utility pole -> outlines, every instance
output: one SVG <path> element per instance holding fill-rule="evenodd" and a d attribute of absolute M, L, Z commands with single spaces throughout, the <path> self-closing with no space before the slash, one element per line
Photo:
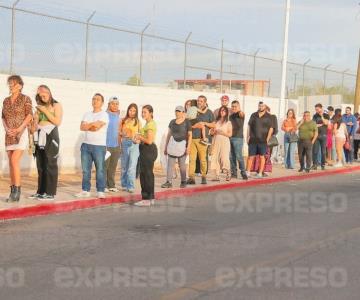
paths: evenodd
<path fill-rule="evenodd" d="M 358 112 L 359 111 L 360 101 L 360 48 L 359 51 L 358 67 L 357 74 L 356 89 L 355 96 L 354 107 L 354 111 Z"/>
<path fill-rule="evenodd" d="M 289 30 L 290 14 L 290 0 L 286 0 L 285 18 L 284 39 L 283 51 L 282 64 L 281 86 L 281 91 L 280 95 L 279 104 L 278 117 L 282 116 L 286 113 L 285 112 L 287 106 L 286 93 L 286 89 L 287 69 L 288 47 Z"/>

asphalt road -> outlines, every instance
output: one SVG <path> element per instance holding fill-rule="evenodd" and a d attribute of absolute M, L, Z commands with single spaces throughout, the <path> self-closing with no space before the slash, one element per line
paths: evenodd
<path fill-rule="evenodd" d="M 124 205 L 81 211 L 68 214 L 9 221 L 0 224 L 0 299 L 31 299 L 36 300 L 69 299 L 131 299 L 135 300 L 148 299 L 315 299 L 360 299 L 360 199 L 359 195 L 360 173 L 318 179 L 202 194 L 191 197 L 160 201 L 151 209 Z"/>

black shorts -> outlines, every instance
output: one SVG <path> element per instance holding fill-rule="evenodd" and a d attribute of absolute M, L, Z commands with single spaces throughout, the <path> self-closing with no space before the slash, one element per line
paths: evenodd
<path fill-rule="evenodd" d="M 258 143 L 256 144 L 249 144 L 248 147 L 248 151 L 249 157 L 252 156 L 261 155 L 259 156 L 264 156 L 266 153 L 267 148 L 267 144 L 265 143 Z"/>

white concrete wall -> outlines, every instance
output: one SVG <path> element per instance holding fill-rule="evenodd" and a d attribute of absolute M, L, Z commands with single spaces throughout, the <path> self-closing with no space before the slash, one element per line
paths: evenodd
<path fill-rule="evenodd" d="M 167 132 L 167 127 L 170 120 L 174 118 L 174 110 L 177 105 L 184 105 L 185 100 L 199 97 L 199 92 L 147 87 L 135 87 L 109 83 L 98 83 L 62 80 L 44 78 L 24 77 L 25 86 L 23 92 L 28 95 L 33 99 L 38 85 L 45 84 L 49 86 L 52 91 L 54 98 L 62 103 L 64 110 L 64 116 L 63 123 L 60 127 L 60 157 L 59 162 L 62 172 L 72 172 L 80 168 L 80 151 L 79 151 L 83 136 L 79 129 L 80 122 L 84 113 L 91 110 L 91 100 L 94 93 L 99 92 L 105 96 L 106 100 L 112 96 L 117 96 L 120 100 L 120 108 L 123 116 L 125 114 L 127 107 L 131 102 L 135 102 L 140 106 L 147 104 L 151 104 L 154 108 L 154 118 L 158 125 L 157 144 L 160 145 L 162 136 Z M 262 100 L 271 107 L 272 112 L 277 114 L 278 110 L 278 99 L 272 98 L 247 97 L 239 96 L 239 100 L 248 118 L 252 112 L 256 111 L 258 101 Z M 4 143 L 4 131 L 2 126 L 0 126 L 0 172 L 4 174 L 8 172 L 7 160 Z M 219 99 L 220 95 L 216 93 L 203 93 L 207 96 L 210 109 L 214 110 L 219 107 L 220 103 Z M 34 159 L 26 153 L 22 162 L 22 168 L 32 171 L 36 168 Z M 6 83 L 7 75 L 0 74 L 0 98 L 3 99 L 8 95 L 8 89 Z M 290 104 L 297 107 L 296 101 Z M 231 100 L 235 99 L 236 95 L 232 95 Z"/>

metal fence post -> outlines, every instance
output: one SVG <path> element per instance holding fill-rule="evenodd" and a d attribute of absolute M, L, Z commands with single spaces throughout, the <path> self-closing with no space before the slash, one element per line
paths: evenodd
<path fill-rule="evenodd" d="M 19 0 L 18 0 L 14 2 L 12 6 L 12 18 L 11 37 L 11 47 L 10 62 L 10 66 L 9 73 L 12 74 L 13 72 L 14 57 L 15 45 L 15 15 L 16 5 L 21 1 Z"/>
<path fill-rule="evenodd" d="M 345 69 L 342 73 L 342 80 L 341 87 L 341 91 L 344 97 L 344 81 L 346 72 L 350 71 L 348 70 L 350 69 Z"/>
<path fill-rule="evenodd" d="M 255 85 L 256 71 L 256 57 L 259 52 L 262 49 L 260 48 L 259 47 L 253 55 L 253 70 L 252 91 L 252 95 L 254 96 L 255 89 Z"/>
<path fill-rule="evenodd" d="M 306 66 L 311 60 L 312 59 L 308 59 L 303 65 L 302 72 L 302 96 L 305 97 L 305 70 Z"/>
<path fill-rule="evenodd" d="M 89 17 L 87 20 L 86 27 L 86 37 L 85 54 L 85 60 L 84 75 L 85 81 L 87 81 L 88 63 L 88 49 L 89 31 L 89 24 L 94 15 L 95 15 L 96 11 L 94 11 Z"/>
<path fill-rule="evenodd" d="M 184 71 L 183 69 L 184 73 L 183 84 L 183 88 L 185 91 L 186 87 L 186 79 L 187 63 L 187 50 L 188 42 L 192 34 L 192 32 L 190 32 L 185 40 L 184 45 Z"/>
<path fill-rule="evenodd" d="M 324 69 L 324 74 L 323 89 L 323 93 L 325 96 L 326 92 L 326 88 L 327 72 L 328 68 L 332 65 L 330 64 L 328 64 Z"/>
<path fill-rule="evenodd" d="M 223 93 L 223 66 L 224 50 L 224 40 L 222 40 L 221 53 L 220 70 L 220 93 Z"/>
<path fill-rule="evenodd" d="M 136 85 L 140 86 L 142 83 L 142 78 L 143 60 L 143 40 L 145 31 L 146 31 L 151 24 L 152 23 L 148 23 L 142 31 L 141 33 L 141 37 L 140 44 L 141 42 L 140 49 L 140 58 L 139 73 L 138 84 Z"/>

